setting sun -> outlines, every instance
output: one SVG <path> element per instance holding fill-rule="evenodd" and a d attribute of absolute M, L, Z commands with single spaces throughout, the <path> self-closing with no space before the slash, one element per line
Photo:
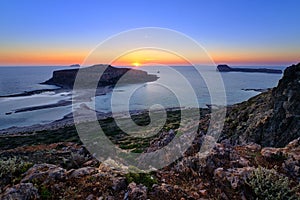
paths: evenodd
<path fill-rule="evenodd" d="M 131 64 L 134 65 L 132 66 L 138 67 L 142 64 L 139 64 L 141 63 L 135 62 Z"/>

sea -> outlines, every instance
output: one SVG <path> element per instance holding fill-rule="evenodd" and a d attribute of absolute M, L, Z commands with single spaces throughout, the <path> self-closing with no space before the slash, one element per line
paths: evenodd
<path fill-rule="evenodd" d="M 170 67 L 160 66 L 146 66 L 137 68 L 159 77 L 159 79 L 153 82 L 133 84 L 122 84 L 118 85 L 111 91 L 103 95 L 94 97 L 91 101 L 86 103 L 86 105 L 100 112 L 106 113 L 111 112 L 124 112 L 130 110 L 150 109 L 154 104 L 160 108 L 186 107 L 195 107 L 195 101 L 198 107 L 206 107 L 210 104 L 230 105 L 244 101 L 260 93 L 257 89 L 265 89 L 275 87 L 283 74 L 249 73 L 240 72 L 218 73 L 215 66 L 199 66 L 196 68 L 192 66 L 174 66 Z M 12 97 L 0 97 L 0 130 L 12 127 L 23 127 L 38 124 L 46 124 L 62 118 L 66 115 L 72 113 L 72 105 L 15 113 L 13 112 L 18 109 L 35 106 L 52 104 L 64 100 L 71 100 L 72 91 L 67 91 L 58 93 L 50 91 L 28 96 Z M 21 66 L 15 67 L 13 66 L 5 67 L 0 67 L 0 96 L 4 96 L 42 89 L 54 89 L 59 87 L 51 85 L 42 85 L 41 83 L 51 78 L 53 71 L 64 69 L 70 69 L 70 67 L 46 66 Z M 285 67 L 272 66 L 268 66 L 268 68 L 284 70 Z M 263 68 L 263 66 L 247 66 L 247 68 Z M 74 103 L 74 107 L 79 106 Z M 245 67 L 243 66 L 234 66 L 237 67 Z"/>

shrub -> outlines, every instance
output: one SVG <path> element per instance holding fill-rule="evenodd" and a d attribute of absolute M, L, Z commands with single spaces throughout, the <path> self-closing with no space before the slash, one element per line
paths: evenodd
<path fill-rule="evenodd" d="M 299 187 L 290 188 L 291 183 L 289 179 L 286 177 L 277 173 L 275 169 L 268 169 L 261 167 L 256 168 L 249 177 L 247 183 L 251 188 L 255 194 L 256 195 L 256 199 L 263 200 L 270 200 L 295 199 L 299 199 L 296 194 L 296 191 Z"/>
<path fill-rule="evenodd" d="M 87 157 L 83 154 L 80 153 L 76 151 L 77 152 L 71 152 L 71 158 L 74 165 L 78 168 L 87 161 L 88 161 L 88 157 Z"/>
<path fill-rule="evenodd" d="M 29 168 L 33 166 L 33 164 L 29 162 L 25 162 L 22 160 L 15 157 L 11 157 L 13 158 L 3 159 L 5 158 L 0 158 L 0 193 L 2 193 L 3 188 L 8 184 L 21 182 L 20 181 L 21 179 L 21 176 L 20 175 L 27 171 Z"/>
<path fill-rule="evenodd" d="M 5 159 L 0 159 L 0 178 L 7 177 L 11 177 L 14 175 L 19 175 L 27 171 L 33 164 L 29 162 L 25 162 L 22 160 L 18 159 L 15 157 L 4 160 Z"/>
<path fill-rule="evenodd" d="M 148 173 L 144 173 L 140 170 L 132 166 L 130 166 L 129 169 L 130 172 L 125 175 L 126 179 L 128 183 L 134 182 L 138 184 L 142 184 L 149 188 L 151 188 L 153 184 L 157 184 L 157 180 L 150 174 Z"/>
<path fill-rule="evenodd" d="M 51 193 L 47 188 L 46 186 L 41 186 L 40 191 L 40 192 L 42 199 L 50 199 L 51 197 Z"/>
<path fill-rule="evenodd" d="M 153 184 L 156 184 L 157 182 L 157 181 L 152 175 L 144 173 L 135 173 L 129 172 L 129 173 L 125 175 L 126 179 L 128 183 L 134 182 L 138 184 L 142 184 L 149 188 L 151 188 Z"/>

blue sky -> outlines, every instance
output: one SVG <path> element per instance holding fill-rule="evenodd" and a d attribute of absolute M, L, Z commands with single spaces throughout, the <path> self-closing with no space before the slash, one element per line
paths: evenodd
<path fill-rule="evenodd" d="M 160 27 L 173 29 L 188 35 L 203 45 L 217 62 L 231 62 L 235 64 L 289 64 L 300 60 L 300 17 L 299 13 L 300 1 L 294 0 L 281 1 L 277 0 L 272 1 L 264 0 L 260 1 L 230 0 L 219 1 L 187 0 L 164 1 L 160 0 L 118 1 L 90 1 L 59 0 L 45 1 L 29 0 L 25 1 L 11 0 L 1 0 L 0 5 L 0 64 L 60 64 L 78 62 L 83 59 L 86 54 L 100 42 L 110 36 L 129 29 L 144 27 Z M 65 54 L 65 59 L 59 60 L 62 54 Z"/>

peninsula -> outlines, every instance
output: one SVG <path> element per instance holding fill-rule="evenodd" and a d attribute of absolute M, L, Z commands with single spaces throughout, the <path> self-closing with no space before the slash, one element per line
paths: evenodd
<path fill-rule="evenodd" d="M 229 65 L 223 64 L 222 65 L 218 65 L 217 67 L 217 71 L 222 72 L 242 72 L 259 73 L 269 73 L 282 74 L 282 70 L 275 69 L 259 68 L 234 68 L 227 66 Z"/>

